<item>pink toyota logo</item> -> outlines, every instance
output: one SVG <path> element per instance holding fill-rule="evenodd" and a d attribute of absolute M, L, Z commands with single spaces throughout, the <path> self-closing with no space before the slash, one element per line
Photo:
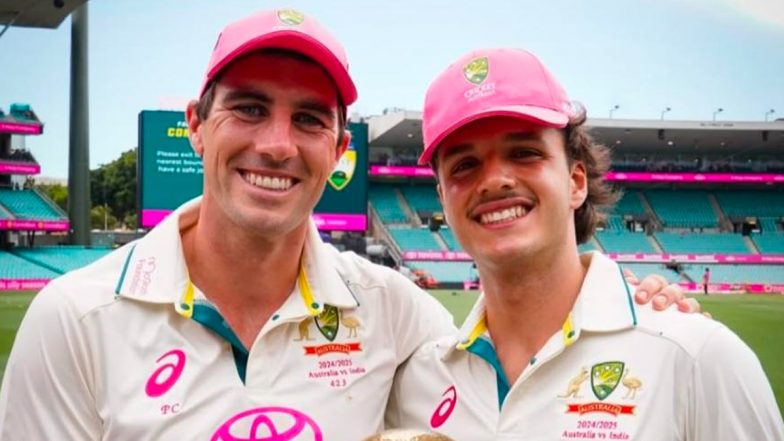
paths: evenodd
<path fill-rule="evenodd" d="M 244 411 L 232 417 L 219 427 L 212 437 L 210 441 L 285 441 L 306 439 L 316 441 L 323 441 L 323 436 L 321 430 L 312 418 L 297 410 L 283 407 L 260 407 Z"/>

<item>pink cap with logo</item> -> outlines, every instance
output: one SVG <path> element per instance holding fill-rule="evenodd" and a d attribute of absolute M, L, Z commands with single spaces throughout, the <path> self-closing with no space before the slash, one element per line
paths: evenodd
<path fill-rule="evenodd" d="M 357 98 L 357 92 L 348 70 L 348 61 L 344 48 L 333 36 L 314 19 L 292 9 L 266 11 L 247 17 L 226 26 L 219 36 L 210 59 L 206 75 L 200 90 L 201 97 L 212 80 L 230 63 L 243 55 L 256 50 L 268 48 L 286 49 L 300 53 L 314 60 L 322 66 L 334 80 L 343 102 L 347 106 L 355 102 Z"/>
<path fill-rule="evenodd" d="M 527 51 L 516 49 L 487 49 L 472 52 L 462 57 L 451 65 L 432 82 L 426 94 L 423 116 L 423 130 L 424 150 L 418 161 L 420 165 L 428 164 L 440 143 L 450 134 L 466 124 L 486 117 L 505 116 L 523 119 L 549 127 L 562 128 L 566 126 L 572 113 L 571 103 L 562 87 L 536 56 Z"/>

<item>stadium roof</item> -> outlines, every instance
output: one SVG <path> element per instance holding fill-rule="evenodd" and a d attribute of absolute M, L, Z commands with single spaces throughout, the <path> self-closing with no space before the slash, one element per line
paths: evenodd
<path fill-rule="evenodd" d="M 48 28 L 52 29 L 57 28 L 72 11 L 84 4 L 88 0 L 0 0 L 0 25 L 3 28 L 10 26 L 33 27 L 38 28 Z"/>
<path fill-rule="evenodd" d="M 596 138 L 620 151 L 632 153 L 654 152 L 693 153 L 697 152 L 726 153 L 784 154 L 784 121 L 761 122 L 704 121 L 632 120 L 618 119 L 589 119 L 586 124 Z M 423 142 L 421 132 L 422 112 L 400 110 L 369 118 L 369 146 L 406 147 L 421 148 Z"/>

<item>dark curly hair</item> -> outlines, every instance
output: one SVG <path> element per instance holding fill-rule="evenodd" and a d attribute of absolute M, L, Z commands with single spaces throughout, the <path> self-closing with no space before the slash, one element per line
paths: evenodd
<path fill-rule="evenodd" d="M 593 234 L 599 224 L 605 221 L 608 212 L 620 198 L 620 194 L 603 178 L 611 165 L 610 149 L 604 145 L 595 141 L 584 125 L 587 118 L 585 108 L 577 104 L 574 112 L 564 130 L 566 141 L 565 147 L 570 166 L 576 161 L 582 162 L 585 167 L 588 186 L 588 193 L 585 201 L 574 213 L 576 239 L 578 244 L 587 242 Z"/>

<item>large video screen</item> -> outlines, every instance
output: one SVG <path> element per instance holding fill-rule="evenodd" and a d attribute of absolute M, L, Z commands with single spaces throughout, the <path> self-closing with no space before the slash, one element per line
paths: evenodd
<path fill-rule="evenodd" d="M 181 204 L 201 194 L 203 187 L 203 170 L 200 158 L 194 153 L 190 145 L 184 113 L 175 111 L 141 111 L 139 116 L 138 183 L 138 200 L 140 227 L 150 228 L 156 225 Z M 368 177 L 367 152 L 368 128 L 366 123 L 352 123 L 347 126 L 353 137 L 350 146 L 342 157 L 329 179 L 324 193 L 315 210 L 314 219 L 320 230 L 361 231 L 367 230 L 367 197 Z"/>

